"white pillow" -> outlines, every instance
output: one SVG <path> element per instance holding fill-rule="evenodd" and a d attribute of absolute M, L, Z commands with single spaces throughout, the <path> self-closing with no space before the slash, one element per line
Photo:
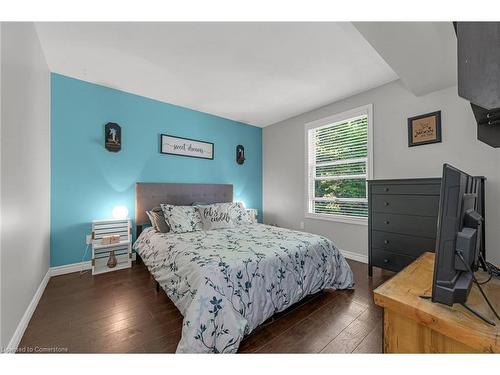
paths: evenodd
<path fill-rule="evenodd" d="M 203 229 L 202 223 L 197 209 L 193 206 L 176 206 L 168 204 L 161 204 L 161 206 L 165 219 L 173 233 L 183 233 L 188 232 L 199 231 Z"/>
<path fill-rule="evenodd" d="M 258 222 L 258 213 L 257 209 L 245 209 L 246 211 L 250 216 L 251 225 L 252 224 L 254 224 Z"/>
<path fill-rule="evenodd" d="M 241 205 L 233 209 L 232 215 L 233 219 L 235 225 L 247 225 L 254 224 L 257 222 L 255 218 L 256 214 L 256 210 L 246 209 Z"/>

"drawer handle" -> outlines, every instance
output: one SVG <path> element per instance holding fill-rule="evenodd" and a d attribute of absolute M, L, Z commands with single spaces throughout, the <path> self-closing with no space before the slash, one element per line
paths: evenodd
<path fill-rule="evenodd" d="M 384 240 L 384 244 L 389 244 L 390 241 L 388 240 Z"/>
<path fill-rule="evenodd" d="M 384 189 L 387 193 L 389 191 L 389 187 L 385 187 Z"/>
<path fill-rule="evenodd" d="M 387 220 L 383 222 L 385 223 L 383 224 L 387 224 L 391 223 Z"/>
<path fill-rule="evenodd" d="M 384 202 L 385 207 L 386 206 L 389 206 L 389 202 Z"/>
<path fill-rule="evenodd" d="M 383 263 L 389 263 L 389 259 L 385 258 L 383 261 L 385 262 Z"/>

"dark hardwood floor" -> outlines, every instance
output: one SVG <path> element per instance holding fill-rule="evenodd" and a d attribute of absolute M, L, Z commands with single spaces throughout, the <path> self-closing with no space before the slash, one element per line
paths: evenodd
<path fill-rule="evenodd" d="M 156 293 L 153 279 L 141 263 L 129 269 L 93 276 L 88 272 L 82 275 L 75 273 L 51 278 L 20 343 L 19 352 L 94 353 L 174 353 L 181 334 L 182 316 L 164 292 Z M 382 310 L 373 303 L 372 290 L 394 274 L 375 268 L 373 278 L 367 277 L 367 265 L 348 260 L 355 275 L 356 286 L 354 290 L 332 291 L 323 291 L 274 316 L 244 339 L 240 346 L 241 353 L 377 353 L 382 351 Z"/>

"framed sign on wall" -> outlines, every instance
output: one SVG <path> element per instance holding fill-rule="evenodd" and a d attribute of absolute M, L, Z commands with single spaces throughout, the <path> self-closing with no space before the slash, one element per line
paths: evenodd
<path fill-rule="evenodd" d="M 160 151 L 162 154 L 166 154 L 213 160 L 214 158 L 214 144 L 210 142 L 206 142 L 187 138 L 173 136 L 165 134 L 161 134 L 161 140 Z"/>
<path fill-rule="evenodd" d="M 411 147 L 421 145 L 441 142 L 441 111 L 437 111 L 430 113 L 409 118 L 408 119 L 408 146 Z"/>

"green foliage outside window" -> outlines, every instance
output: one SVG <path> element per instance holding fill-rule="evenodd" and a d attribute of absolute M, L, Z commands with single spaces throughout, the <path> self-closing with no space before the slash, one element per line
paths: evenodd
<path fill-rule="evenodd" d="M 366 179 L 346 179 L 344 180 L 315 180 L 315 198 L 366 198 Z"/>
<path fill-rule="evenodd" d="M 314 193 L 316 198 L 335 198 L 341 200 L 329 201 L 314 201 L 314 212 L 319 213 L 367 217 L 366 186 L 366 160 L 368 153 L 367 147 L 368 135 L 368 119 L 366 115 L 355 119 L 315 130 L 315 158 L 316 163 L 315 176 L 322 179 L 316 179 L 314 183 Z M 362 199 L 364 201 L 345 201 L 344 198 Z"/>

